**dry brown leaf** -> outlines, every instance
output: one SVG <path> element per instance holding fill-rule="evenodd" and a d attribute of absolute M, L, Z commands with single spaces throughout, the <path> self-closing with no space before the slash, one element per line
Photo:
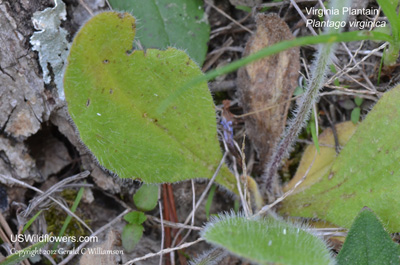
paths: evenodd
<path fill-rule="evenodd" d="M 256 150 L 260 161 L 260 166 L 263 166 L 271 155 L 274 147 L 284 129 L 290 103 L 289 101 L 297 85 L 298 73 L 300 69 L 299 54 L 299 48 L 293 48 L 272 56 L 264 58 L 242 68 L 238 72 L 238 96 L 245 113 L 255 113 L 245 117 L 246 134 L 250 139 Z M 245 49 L 244 56 L 254 53 L 266 47 L 285 40 L 289 40 L 294 38 L 287 24 L 275 14 L 259 14 L 256 18 L 257 28 L 255 33 L 248 41 Z M 264 110 L 271 106 L 275 107 Z"/>

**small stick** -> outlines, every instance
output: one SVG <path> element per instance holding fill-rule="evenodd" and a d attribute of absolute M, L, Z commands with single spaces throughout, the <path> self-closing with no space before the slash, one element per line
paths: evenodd
<path fill-rule="evenodd" d="M 110 227 L 116 222 L 129 212 L 129 209 L 127 209 L 124 211 L 110 222 L 99 229 L 95 232 L 91 234 L 89 238 L 93 238 L 98 235 L 105 231 L 106 229 Z M 87 245 L 91 240 L 86 240 L 89 242 L 84 242 L 75 249 L 76 251 L 73 252 L 68 255 L 62 262 L 58 263 L 58 265 L 63 265 L 68 264 L 71 259 L 77 254 L 74 253 L 79 253 L 81 249 Z"/>
<path fill-rule="evenodd" d="M 22 186 L 33 190 L 41 194 L 45 193 L 41 190 L 22 181 L 16 179 L 12 177 L 1 174 L 0 175 L 0 180 L 3 179 L 7 184 L 7 181 L 10 181 Z M 49 200 L 50 199 L 57 204 L 65 211 L 70 215 L 76 219 L 85 227 L 92 233 L 94 233 L 93 232 L 89 226 L 67 207 L 64 205 L 62 203 L 51 196 L 49 196 Z"/>
<path fill-rule="evenodd" d="M 265 213 L 271 209 L 273 207 L 282 201 L 288 196 L 293 193 L 294 190 L 302 183 L 303 183 L 312 167 L 316 159 L 317 155 L 317 151 L 315 151 L 314 157 L 312 162 L 303 176 L 294 186 L 294 187 L 277 199 L 272 203 L 268 205 L 266 205 L 257 213 L 253 216 L 253 218 Z"/>
<path fill-rule="evenodd" d="M 161 200 L 161 186 L 159 186 L 158 201 L 160 214 L 161 232 L 161 245 L 160 249 L 163 250 L 164 248 L 164 241 L 165 237 L 164 226 L 163 215 L 162 211 L 163 211 Z M 162 265 L 163 257 L 161 254 L 160 258 L 159 265 Z"/>
<path fill-rule="evenodd" d="M 139 261 L 147 259 L 152 257 L 161 255 L 165 254 L 178 250 L 183 249 L 198 243 L 205 240 L 202 238 L 198 238 L 198 239 L 192 242 L 185 243 L 178 247 L 170 248 L 162 250 L 156 253 L 151 253 L 147 254 L 144 256 L 131 260 L 124 264 L 125 265 L 131 265 L 136 262 Z"/>

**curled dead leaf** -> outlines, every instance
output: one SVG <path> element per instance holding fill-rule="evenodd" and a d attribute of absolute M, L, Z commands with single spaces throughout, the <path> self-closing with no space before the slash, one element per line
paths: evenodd
<path fill-rule="evenodd" d="M 246 132 L 258 154 L 261 168 L 272 154 L 273 149 L 284 129 L 291 98 L 297 84 L 298 74 L 300 69 L 299 56 L 299 48 L 292 48 L 275 55 L 267 57 L 252 63 L 242 68 L 238 72 L 238 94 L 240 102 L 245 114 L 245 120 Z M 255 34 L 248 41 L 245 49 L 244 56 L 254 53 L 264 48 L 285 40 L 289 40 L 294 38 L 287 24 L 275 14 L 259 14 L 256 19 L 257 27 Z"/>

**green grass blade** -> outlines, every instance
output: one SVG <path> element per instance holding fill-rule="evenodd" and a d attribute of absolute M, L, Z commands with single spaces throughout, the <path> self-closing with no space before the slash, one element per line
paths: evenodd
<path fill-rule="evenodd" d="M 318 141 L 318 137 L 317 133 L 316 128 L 315 120 L 312 120 L 309 125 L 310 126 L 311 136 L 312 134 L 312 139 L 318 153 L 320 153 L 319 143 Z"/>
<path fill-rule="evenodd" d="M 197 84 L 202 82 L 211 80 L 217 77 L 234 71 L 246 65 L 255 61 L 271 55 L 276 54 L 284 50 L 299 46 L 320 44 L 325 43 L 347 42 L 365 40 L 386 41 L 392 43 L 393 41 L 392 37 L 385 33 L 369 31 L 355 31 L 351 32 L 328 34 L 302 37 L 291 40 L 281 42 L 263 49 L 244 58 L 238 60 L 227 65 L 208 72 L 204 75 L 194 79 L 177 90 L 163 101 L 161 103 L 158 109 L 158 113 L 163 113 L 170 104 L 177 98 L 186 91 Z"/>
<path fill-rule="evenodd" d="M 44 210 L 41 210 L 35 214 L 25 225 L 23 228 L 22 233 L 26 233 L 25 232 L 37 218 L 41 213 Z"/>
<path fill-rule="evenodd" d="M 216 185 L 213 185 L 210 190 L 207 199 L 205 207 L 206 216 L 207 220 L 209 220 L 210 212 L 210 210 L 215 193 L 216 187 Z"/>
<path fill-rule="evenodd" d="M 71 212 L 75 212 L 80 202 L 83 195 L 84 189 L 85 188 L 81 187 L 78 192 L 77 196 L 71 208 Z M 72 216 L 68 215 L 60 231 L 58 236 L 61 237 L 63 236 L 72 218 Z M 56 249 L 59 243 L 60 242 L 55 242 L 53 249 Z"/>

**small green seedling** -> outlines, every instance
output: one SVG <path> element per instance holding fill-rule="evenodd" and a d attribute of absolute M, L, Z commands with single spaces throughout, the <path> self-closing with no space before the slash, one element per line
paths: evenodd
<path fill-rule="evenodd" d="M 354 100 L 356 107 L 352 110 L 351 115 L 351 121 L 355 124 L 357 124 L 359 122 L 360 118 L 361 108 L 360 108 L 363 101 L 363 99 L 358 97 L 357 96 Z"/>
<path fill-rule="evenodd" d="M 150 184 L 143 184 L 138 191 L 134 194 L 133 199 L 134 202 L 137 208 L 142 211 L 150 211 L 154 209 L 157 205 L 158 199 L 158 193 L 159 187 L 158 185 Z"/>
<path fill-rule="evenodd" d="M 351 111 L 351 121 L 355 124 L 357 124 L 360 119 L 361 109 L 361 105 L 364 99 L 357 97 L 354 99 L 354 103 L 356 103 L 356 107 Z"/>
<path fill-rule="evenodd" d="M 123 229 L 121 237 L 122 241 L 122 244 L 124 248 L 127 252 L 132 252 L 135 247 L 138 243 L 142 237 L 144 229 L 143 225 L 142 225 L 146 220 L 147 218 L 143 212 L 137 211 L 133 211 L 124 216 L 125 221 L 129 222 L 128 223 Z"/>

